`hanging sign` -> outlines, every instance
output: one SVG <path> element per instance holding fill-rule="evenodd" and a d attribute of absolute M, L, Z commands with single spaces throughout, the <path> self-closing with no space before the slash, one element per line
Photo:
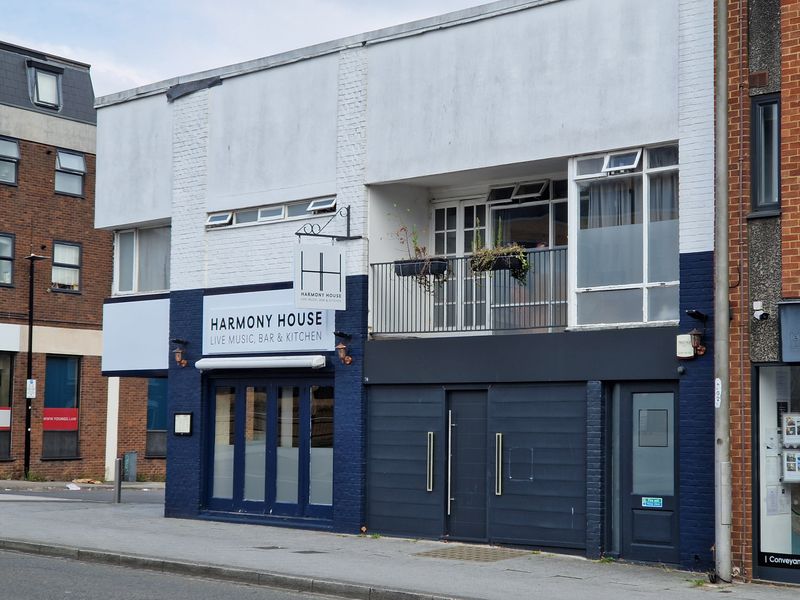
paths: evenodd
<path fill-rule="evenodd" d="M 78 430 L 78 409 L 74 408 L 44 408 L 42 422 L 44 431 L 74 431 Z"/>
<path fill-rule="evenodd" d="M 295 306 L 299 308 L 346 310 L 346 288 L 345 259 L 341 249 L 333 246 L 310 245 L 298 244 L 295 251 L 294 279 L 293 283 Z"/>
<path fill-rule="evenodd" d="M 243 354 L 256 353 L 262 354 L 311 351 L 333 351 L 335 344 L 334 331 L 334 312 L 326 310 L 297 309 L 293 302 L 293 291 L 288 289 L 205 296 L 203 300 L 203 355 Z"/>

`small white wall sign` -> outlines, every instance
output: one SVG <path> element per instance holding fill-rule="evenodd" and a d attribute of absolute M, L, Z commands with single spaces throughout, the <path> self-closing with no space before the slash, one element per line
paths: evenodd
<path fill-rule="evenodd" d="M 37 381 L 34 379 L 26 379 L 26 399 L 35 399 L 36 395 Z"/>
<path fill-rule="evenodd" d="M 298 308 L 346 310 L 346 286 L 345 259 L 341 250 L 334 246 L 309 245 L 297 244 L 295 254 L 294 277 L 295 305 Z"/>

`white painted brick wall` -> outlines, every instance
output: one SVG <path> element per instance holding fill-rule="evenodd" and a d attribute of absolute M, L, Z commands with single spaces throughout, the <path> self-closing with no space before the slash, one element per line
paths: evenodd
<path fill-rule="evenodd" d="M 204 240 L 206 215 L 205 211 L 207 179 L 208 109 L 208 90 L 202 90 L 173 101 L 173 150 L 172 207 L 171 290 L 179 290 L 205 287 L 205 255 Z"/>
<path fill-rule="evenodd" d="M 714 235 L 714 59 L 713 49 L 714 37 L 713 3 L 709 0 L 679 0 L 679 77 L 680 193 L 680 253 L 713 251 Z"/>

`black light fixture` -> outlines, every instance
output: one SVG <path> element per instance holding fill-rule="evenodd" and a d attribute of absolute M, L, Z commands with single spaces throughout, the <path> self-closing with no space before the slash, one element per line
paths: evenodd
<path fill-rule="evenodd" d="M 175 338 L 170 340 L 171 343 L 176 344 L 172 351 L 176 364 L 183 368 L 183 367 L 187 366 L 188 362 L 184 357 L 185 347 L 188 343 L 188 341 L 180 338 Z"/>
<path fill-rule="evenodd" d="M 703 344 L 703 339 L 706 332 L 706 323 L 708 319 L 708 315 L 701 311 L 694 309 L 688 309 L 686 312 L 687 316 L 704 324 L 702 332 L 695 327 L 687 334 L 691 336 L 691 343 L 696 356 L 701 356 L 705 354 L 706 348 Z"/>
<path fill-rule="evenodd" d="M 347 346 L 341 341 L 334 347 L 340 360 L 344 365 L 351 365 L 353 361 L 352 356 L 349 356 L 347 352 Z M 341 340 L 345 340 L 349 341 L 352 337 L 351 335 L 340 331 L 335 331 L 334 335 Z"/>

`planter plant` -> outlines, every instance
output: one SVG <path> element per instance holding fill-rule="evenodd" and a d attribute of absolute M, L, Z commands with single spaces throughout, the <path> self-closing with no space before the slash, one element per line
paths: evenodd
<path fill-rule="evenodd" d="M 518 243 L 504 244 L 500 243 L 501 222 L 498 222 L 497 240 L 493 248 L 483 247 L 480 235 L 476 235 L 473 246 L 473 253 L 469 260 L 470 267 L 473 273 L 479 273 L 503 270 L 507 270 L 515 280 L 522 285 L 527 285 L 527 275 L 530 269 L 530 265 L 526 249 Z"/>
<path fill-rule="evenodd" d="M 395 275 L 401 277 L 414 277 L 419 285 L 427 291 L 432 291 L 435 285 L 446 279 L 449 265 L 447 258 L 429 256 L 426 247 L 419 244 L 418 233 L 414 227 L 410 229 L 403 224 L 396 232 L 397 237 L 406 247 L 409 258 L 395 261 L 394 266 Z"/>

